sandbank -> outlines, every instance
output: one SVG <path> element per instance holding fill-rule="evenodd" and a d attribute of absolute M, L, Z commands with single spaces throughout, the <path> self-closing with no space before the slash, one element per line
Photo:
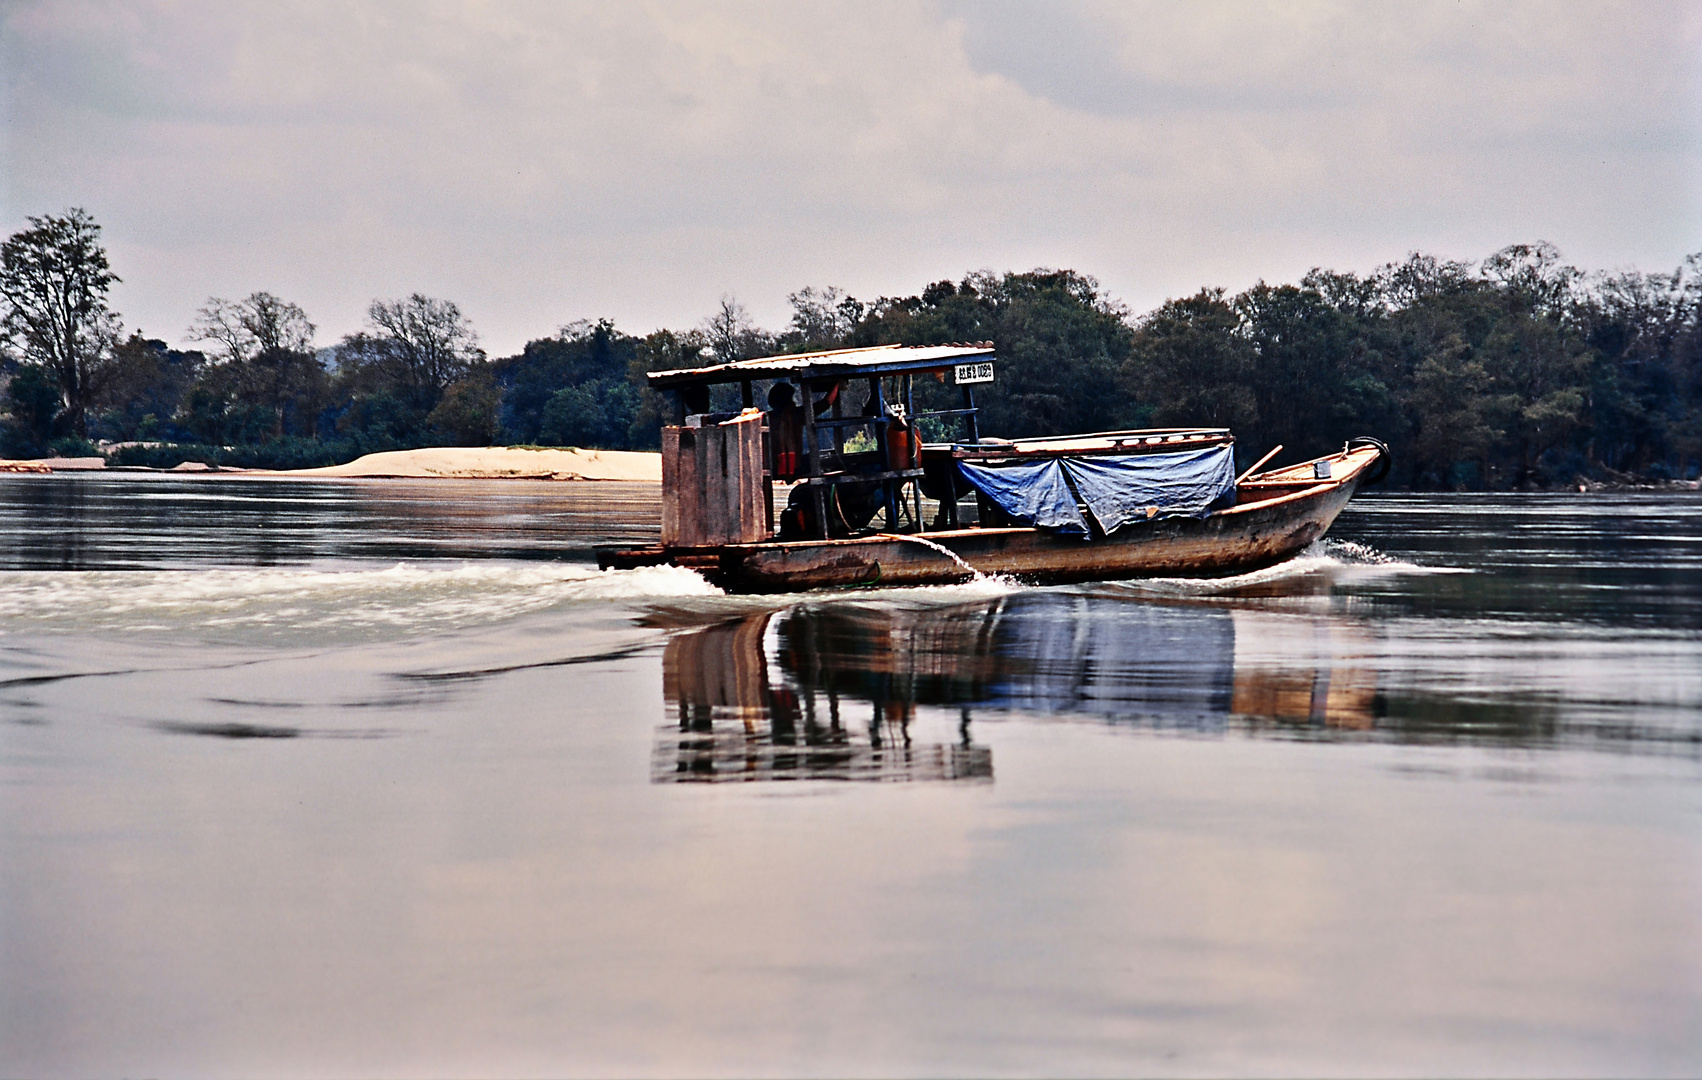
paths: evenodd
<path fill-rule="evenodd" d="M 489 447 L 479 448 L 434 447 L 369 454 L 342 465 L 296 470 L 273 470 L 214 468 L 198 462 L 186 462 L 169 471 L 212 476 L 263 476 L 298 478 L 375 478 L 530 479 L 661 482 L 660 453 L 566 448 Z M 103 458 L 0 461 L 0 472 L 43 472 L 103 470 L 105 462 Z"/>
<path fill-rule="evenodd" d="M 341 465 L 309 469 L 281 471 L 274 474 L 295 477 L 375 477 L 514 478 L 661 482 L 660 453 L 562 448 L 487 447 L 483 448 L 444 448 L 440 447 L 373 453 Z"/>

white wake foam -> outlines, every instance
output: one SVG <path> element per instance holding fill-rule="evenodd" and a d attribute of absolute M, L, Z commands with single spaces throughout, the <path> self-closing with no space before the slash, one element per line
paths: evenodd
<path fill-rule="evenodd" d="M 1280 587 L 1283 582 L 1322 578 L 1340 582 L 1362 582 L 1386 577 L 1470 573 L 1468 569 L 1422 565 L 1390 556 L 1359 542 L 1327 539 L 1311 544 L 1294 557 L 1279 564 L 1243 574 L 1208 578 L 1171 577 L 1134 579 L 1116 583 L 1123 588 L 1156 595 L 1219 595 L 1254 589 Z"/>
<path fill-rule="evenodd" d="M 24 571 L 0 573 L 0 634 L 12 635 L 41 630 L 137 631 L 274 627 L 294 630 L 383 628 L 406 631 L 488 623 L 565 605 L 720 595 L 720 591 L 692 571 L 667 566 L 604 572 L 578 566 L 487 562 L 440 567 L 400 564 L 383 569 L 323 570 L 296 568 L 258 568 L 161 571 Z"/>

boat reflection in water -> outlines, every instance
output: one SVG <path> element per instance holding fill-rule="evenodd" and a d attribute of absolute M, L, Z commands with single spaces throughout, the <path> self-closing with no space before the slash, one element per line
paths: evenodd
<path fill-rule="evenodd" d="M 911 728 L 917 704 L 935 700 L 916 695 L 913 678 L 894 669 L 889 642 L 886 662 L 873 656 L 879 646 L 873 634 L 859 650 L 866 662 L 830 672 L 822 662 L 816 636 L 833 625 L 833 620 L 796 611 L 779 615 L 769 612 L 684 633 L 671 639 L 664 652 L 664 693 L 678 720 L 660 731 L 652 774 L 658 783 L 805 779 L 892 781 L 991 781 L 991 750 L 970 742 L 967 713 L 952 743 L 921 743 L 912 739 Z"/>
<path fill-rule="evenodd" d="M 678 634 L 664 653 L 664 693 L 674 720 L 659 732 L 653 771 L 657 782 L 783 779 L 991 781 L 991 750 L 972 741 L 971 720 L 977 711 L 1078 718 L 1212 734 L 1246 723 L 1334 731 L 1371 729 L 1379 690 L 1376 672 L 1352 662 L 1362 630 L 1351 621 L 1283 616 L 1200 605 L 1141 602 L 1068 591 L 1034 591 L 968 605 L 917 609 L 876 603 L 837 603 L 766 612 Z M 956 739 L 929 743 L 913 737 L 919 707 L 939 722 L 955 721 Z"/>

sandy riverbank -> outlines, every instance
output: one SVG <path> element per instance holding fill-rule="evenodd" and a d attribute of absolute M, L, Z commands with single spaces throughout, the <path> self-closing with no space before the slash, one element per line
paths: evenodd
<path fill-rule="evenodd" d="M 173 471 L 218 476 L 274 476 L 296 478 L 445 478 L 466 479 L 507 478 L 660 482 L 661 473 L 659 453 L 577 449 L 540 449 L 511 447 L 457 448 L 437 447 L 369 454 L 342 465 L 300 470 L 265 470 L 211 469 L 188 461 Z M 0 472 L 33 472 L 102 470 L 105 462 L 101 458 L 0 461 Z"/>
<path fill-rule="evenodd" d="M 661 481 L 660 454 L 651 452 L 503 447 L 479 448 L 428 448 L 371 454 L 341 465 L 279 473 L 295 477 L 441 477 L 467 479 L 484 478 L 523 478 L 569 480 Z"/>

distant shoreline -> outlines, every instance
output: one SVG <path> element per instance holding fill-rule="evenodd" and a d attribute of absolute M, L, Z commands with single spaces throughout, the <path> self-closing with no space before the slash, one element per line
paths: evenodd
<path fill-rule="evenodd" d="M 335 479 L 525 479 L 535 480 L 660 483 L 660 453 L 653 452 L 558 448 L 508 447 L 462 448 L 434 447 L 373 453 L 340 465 L 290 470 L 279 470 L 210 465 L 188 460 L 175 467 L 111 466 L 101 457 L 0 460 L 0 475 L 90 472 L 236 478 Z M 1625 478 L 1602 481 L 1580 478 L 1564 483 L 1529 489 L 1524 493 L 1682 493 L 1702 490 L 1702 481 Z M 1469 493 L 1518 493 L 1516 489 L 1477 490 Z"/>
<path fill-rule="evenodd" d="M 310 479 L 380 478 L 399 479 L 531 479 L 535 480 L 661 482 L 660 454 L 655 452 L 509 447 L 459 448 L 437 447 L 374 453 L 340 465 L 294 470 L 248 469 L 188 462 L 167 470 L 135 466 L 107 466 L 105 458 L 54 458 L 30 460 L 0 460 L 0 474 L 79 472 L 144 473 L 160 475 Z"/>

